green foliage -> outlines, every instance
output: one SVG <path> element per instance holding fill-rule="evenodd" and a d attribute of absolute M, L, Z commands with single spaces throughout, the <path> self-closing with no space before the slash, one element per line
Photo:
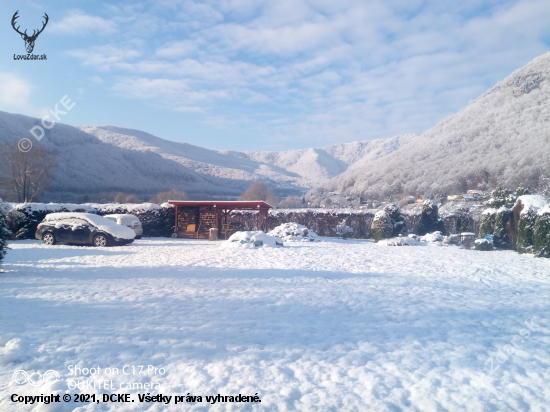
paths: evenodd
<path fill-rule="evenodd" d="M 7 244 L 7 240 L 10 234 L 10 232 L 7 227 L 7 222 L 6 217 L 2 209 L 0 207 L 0 263 L 1 263 L 7 252 L 8 247 Z"/>
<path fill-rule="evenodd" d="M 505 207 L 501 207 L 498 211 L 496 215 L 495 220 L 494 233 L 493 231 L 494 238 L 493 240 L 494 246 L 500 249 L 510 249 L 511 245 L 509 234 L 509 225 L 512 215 L 512 211 Z"/>
<path fill-rule="evenodd" d="M 389 214 L 385 210 L 381 210 L 376 213 L 373 221 L 371 227 L 373 237 L 376 242 L 383 239 L 391 238 L 393 231 L 393 226 L 391 218 Z"/>
<path fill-rule="evenodd" d="M 433 202 L 429 200 L 425 200 L 422 207 L 422 212 L 417 229 L 417 234 L 421 236 L 437 231 L 444 233 L 445 231 L 444 221 L 439 217 L 438 206 Z"/>
<path fill-rule="evenodd" d="M 534 236 L 534 252 L 537 257 L 543 257 L 550 258 L 550 210 L 547 210 L 537 216 L 535 225 Z"/>
<path fill-rule="evenodd" d="M 518 227 L 517 252 L 521 254 L 528 253 L 534 253 L 534 237 L 536 218 L 537 218 L 536 211 L 531 209 L 526 212 L 520 214 L 520 217 Z"/>
<path fill-rule="evenodd" d="M 493 234 L 494 232 L 496 216 L 496 212 L 494 213 L 489 213 L 485 212 L 482 214 L 479 232 L 479 236 L 482 238 L 485 238 L 487 234 Z"/>
<path fill-rule="evenodd" d="M 391 237 L 396 237 L 400 234 L 403 235 L 407 235 L 408 233 L 405 217 L 401 214 L 401 210 L 394 204 L 386 205 L 383 210 L 388 214 L 391 220 L 392 226 L 392 233 Z"/>
<path fill-rule="evenodd" d="M 515 192 L 511 191 L 500 186 L 491 192 L 490 198 L 484 202 L 485 207 L 495 208 L 499 208 L 503 206 L 508 208 L 512 208 L 515 204 L 519 196 L 533 194 L 530 190 L 522 187 L 518 187 Z"/>

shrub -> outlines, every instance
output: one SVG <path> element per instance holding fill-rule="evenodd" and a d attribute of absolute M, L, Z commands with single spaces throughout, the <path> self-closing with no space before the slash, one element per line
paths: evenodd
<path fill-rule="evenodd" d="M 401 211 L 398 206 L 394 205 L 395 204 L 391 204 L 384 207 L 383 209 L 389 216 L 391 220 L 392 224 L 392 237 L 396 237 L 401 234 L 402 235 L 407 235 L 408 233 L 406 221 L 405 217 L 401 213 Z"/>
<path fill-rule="evenodd" d="M 439 216 L 438 210 L 438 206 L 433 202 L 429 200 L 425 200 L 422 207 L 422 212 L 417 229 L 417 234 L 421 236 L 434 232 L 439 231 L 443 233 L 445 232 L 445 226 L 443 220 Z"/>
<path fill-rule="evenodd" d="M 374 219 L 371 226 L 373 238 L 377 242 L 383 239 L 392 238 L 393 226 L 392 221 L 390 216 L 385 210 L 380 210 L 375 214 Z"/>
<path fill-rule="evenodd" d="M 475 242 L 475 248 L 476 250 L 485 251 L 490 251 L 494 249 L 493 243 L 486 239 L 477 239 Z"/>
<path fill-rule="evenodd" d="M 6 217 L 1 207 L 0 210 L 0 264 L 5 256 L 8 248 L 7 244 L 7 240 L 10 234 L 10 231 L 8 230 Z"/>
<path fill-rule="evenodd" d="M 535 225 L 534 234 L 534 252 L 537 257 L 543 257 L 550 258 L 550 206 L 547 206 L 538 212 Z"/>
<path fill-rule="evenodd" d="M 499 210 L 492 208 L 485 210 L 482 214 L 479 232 L 479 236 L 483 238 L 488 234 L 494 234 L 496 215 Z"/>
<path fill-rule="evenodd" d="M 509 235 L 510 227 L 510 222 L 512 215 L 512 211 L 506 207 L 502 206 L 496 213 L 494 231 L 493 233 L 494 237 L 493 242 L 495 247 L 502 249 L 510 249 L 511 243 Z"/>

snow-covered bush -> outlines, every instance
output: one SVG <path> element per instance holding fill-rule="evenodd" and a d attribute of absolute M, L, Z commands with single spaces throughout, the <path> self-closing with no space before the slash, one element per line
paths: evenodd
<path fill-rule="evenodd" d="M 286 241 L 297 241 L 308 242 L 319 241 L 318 235 L 313 231 L 309 229 L 306 226 L 293 222 L 289 223 L 285 223 L 278 226 L 267 233 L 269 236 L 273 236 L 278 237 Z"/>
<path fill-rule="evenodd" d="M 383 210 L 381 210 L 376 213 L 371 227 L 373 238 L 377 242 L 383 239 L 387 239 L 392 237 L 393 229 L 394 229 L 391 218 L 387 212 Z"/>
<path fill-rule="evenodd" d="M 2 208 L 0 208 L 0 265 L 6 253 L 8 248 L 7 243 L 8 236 L 12 233 L 8 230 L 8 227 L 6 217 Z"/>
<path fill-rule="evenodd" d="M 245 231 L 234 233 L 227 241 L 223 242 L 222 247 L 241 247 L 245 248 L 274 247 L 282 247 L 283 243 L 281 239 L 277 237 L 268 235 L 262 231 Z"/>
<path fill-rule="evenodd" d="M 434 202 L 430 200 L 425 200 L 422 207 L 422 212 L 417 229 L 418 235 L 422 236 L 435 231 L 444 232 L 445 228 L 443 220 L 439 216 L 438 206 Z"/>
<path fill-rule="evenodd" d="M 394 205 L 395 204 L 391 204 L 384 207 L 383 209 L 389 216 L 391 220 L 393 229 L 392 234 L 393 237 L 397 237 L 401 234 L 402 235 L 407 235 L 408 232 L 406 223 L 406 219 L 401 213 L 401 211 L 398 206 Z"/>
<path fill-rule="evenodd" d="M 543 257 L 550 258 L 550 205 L 546 205 L 545 207 L 540 210 L 537 214 L 534 233 L 534 252 L 537 257 Z"/>
<path fill-rule="evenodd" d="M 497 209 L 503 206 L 510 208 L 514 206 L 519 196 L 532 195 L 531 191 L 522 187 L 518 187 L 515 192 L 500 186 L 491 192 L 490 198 L 484 202 L 484 205 L 490 208 L 495 208 Z"/>
<path fill-rule="evenodd" d="M 461 236 L 458 234 L 450 234 L 449 236 L 445 236 L 443 240 L 444 245 L 445 244 L 452 245 L 459 245 L 461 242 Z"/>
<path fill-rule="evenodd" d="M 346 238 L 353 233 L 353 229 L 345 224 L 347 223 L 345 219 L 343 219 L 334 229 L 333 227 L 334 232 L 339 236 L 343 237 L 344 239 Z"/>
<path fill-rule="evenodd" d="M 498 209 L 495 219 L 494 233 L 493 231 L 494 238 L 493 240 L 494 246 L 500 249 L 510 249 L 511 245 L 511 241 L 509 236 L 512 212 L 508 207 L 503 206 Z"/>
<path fill-rule="evenodd" d="M 415 246 L 419 244 L 419 242 L 417 239 L 410 237 L 404 237 L 400 236 L 402 237 L 395 237 L 387 239 L 383 239 L 378 242 L 379 245 L 394 246 Z"/>
<path fill-rule="evenodd" d="M 519 197 L 513 209 L 514 217 L 518 214 L 517 223 L 517 249 L 518 253 L 533 253 L 535 225 L 538 211 L 548 204 L 546 197 L 538 195 L 525 195 Z"/>
<path fill-rule="evenodd" d="M 485 251 L 490 251 L 494 249 L 493 243 L 490 241 L 486 239 L 479 239 L 475 240 L 475 248 L 476 250 Z"/>
<path fill-rule="evenodd" d="M 441 242 L 445 239 L 443 235 L 440 231 L 436 231 L 432 233 L 429 233 L 421 237 L 420 240 L 424 242 Z"/>

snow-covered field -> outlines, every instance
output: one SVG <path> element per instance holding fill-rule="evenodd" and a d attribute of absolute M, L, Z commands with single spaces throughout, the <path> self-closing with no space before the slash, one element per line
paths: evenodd
<path fill-rule="evenodd" d="M 100 249 L 88 247 L 46 246 L 37 241 L 13 241 L 0 275 L 0 411 L 72 410 L 83 404 L 70 402 L 33 406 L 10 402 L 10 395 L 129 393 L 135 402 L 86 404 L 78 410 L 97 411 L 115 410 L 143 411 L 185 410 L 416 411 L 550 411 L 550 260 L 509 252 L 483 252 L 438 246 L 388 247 L 365 241 L 326 239 L 322 242 L 292 242 L 282 248 L 221 248 L 221 242 L 173 239 L 143 239 L 125 247 Z M 137 394 L 202 395 L 202 402 L 177 404 L 140 403 Z M 16 383 L 13 375 L 16 370 L 44 373 L 50 369 L 59 373 L 60 380 L 48 379 L 40 386 Z M 205 395 L 238 395 L 259 395 L 262 403 L 206 403 Z M 75 380 L 71 366 L 97 369 L 93 378 L 81 372 L 75 379 L 94 381 L 97 389 L 68 390 Z M 126 389 L 146 382 L 156 389 Z M 40 374 L 30 375 L 38 383 Z M 98 386 L 109 381 L 108 389 Z"/>

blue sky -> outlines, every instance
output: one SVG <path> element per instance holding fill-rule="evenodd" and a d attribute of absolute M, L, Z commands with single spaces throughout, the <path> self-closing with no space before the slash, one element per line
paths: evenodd
<path fill-rule="evenodd" d="M 170 140 L 181 141 L 213 149 L 250 150 L 286 150 L 423 132 L 462 107 L 515 70 L 547 51 L 550 45 L 550 0 L 451 1 L 411 0 L 359 1 L 248 0 L 103 2 L 99 1 L 5 1 L 0 2 L 0 110 L 41 117 L 66 94 L 78 104 L 62 120 L 69 124 L 104 124 L 139 129 Z M 48 61 L 13 61 L 13 54 L 25 54 L 24 42 L 9 23 L 18 9 L 20 29 L 39 29 L 44 11 L 49 14 L 49 24 L 36 41 L 34 54 L 47 54 Z"/>

